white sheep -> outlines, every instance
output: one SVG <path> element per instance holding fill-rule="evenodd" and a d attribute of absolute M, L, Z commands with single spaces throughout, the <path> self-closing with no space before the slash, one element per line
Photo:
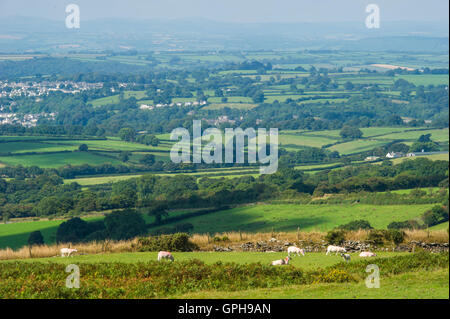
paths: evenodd
<path fill-rule="evenodd" d="M 291 253 L 294 254 L 298 254 L 296 255 L 300 256 L 300 254 L 304 256 L 305 256 L 305 252 L 304 249 L 299 248 L 295 246 L 289 246 L 287 250 L 288 254 L 289 257 Z"/>
<path fill-rule="evenodd" d="M 285 265 L 289 264 L 290 257 L 288 255 L 286 258 L 277 260 L 271 262 L 271 265 Z"/>
<path fill-rule="evenodd" d="M 375 253 L 371 252 L 361 252 L 359 255 L 359 257 L 373 257 L 378 256 Z"/>
<path fill-rule="evenodd" d="M 331 252 L 335 252 L 337 256 L 338 253 L 345 253 L 347 252 L 345 248 L 343 247 L 336 246 L 332 245 L 329 245 L 327 248 L 327 250 L 326 255 L 327 255 Z"/>
<path fill-rule="evenodd" d="M 60 253 L 61 251 L 61 257 L 67 257 L 71 256 L 72 253 L 77 252 L 77 249 L 65 248 L 61 248 Z"/>
<path fill-rule="evenodd" d="M 168 259 L 172 261 L 174 261 L 174 257 L 173 256 L 170 252 L 164 251 L 160 251 L 158 254 L 157 260 L 159 261 L 163 259 Z"/>

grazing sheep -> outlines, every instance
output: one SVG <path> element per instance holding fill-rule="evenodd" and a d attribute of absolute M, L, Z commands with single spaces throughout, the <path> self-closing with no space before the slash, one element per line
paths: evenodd
<path fill-rule="evenodd" d="M 63 248 L 62 247 L 60 251 L 61 253 L 61 257 L 67 257 L 71 256 L 72 253 L 77 252 L 77 249 Z"/>
<path fill-rule="evenodd" d="M 157 260 L 159 261 L 163 259 L 170 259 L 168 260 L 174 261 L 174 259 L 173 255 L 169 252 L 164 251 L 160 251 L 158 254 Z"/>
<path fill-rule="evenodd" d="M 331 252 L 335 252 L 337 256 L 338 253 L 345 253 L 347 252 L 345 248 L 343 247 L 336 246 L 332 245 L 329 245 L 327 248 L 327 250 L 326 255 L 327 255 Z"/>
<path fill-rule="evenodd" d="M 296 255 L 300 256 L 300 254 L 304 256 L 305 256 L 305 252 L 304 249 L 299 248 L 295 246 L 290 246 L 289 248 L 288 246 L 287 253 L 288 251 L 288 255 L 289 257 L 291 253 L 294 254 L 298 254 Z"/>
<path fill-rule="evenodd" d="M 373 257 L 378 256 L 375 253 L 371 252 L 361 252 L 359 255 L 359 257 Z"/>
<path fill-rule="evenodd" d="M 351 260 L 351 256 L 348 254 L 340 253 L 342 254 L 340 254 L 343 259 L 347 262 L 349 262 Z"/>
<path fill-rule="evenodd" d="M 271 262 L 271 265 L 285 265 L 289 264 L 290 257 L 289 256 L 283 259 L 277 260 Z"/>

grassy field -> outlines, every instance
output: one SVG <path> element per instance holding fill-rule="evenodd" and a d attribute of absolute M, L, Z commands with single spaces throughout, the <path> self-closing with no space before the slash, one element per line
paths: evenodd
<path fill-rule="evenodd" d="M 412 158 L 407 157 L 397 158 L 392 160 L 393 163 L 396 164 L 400 163 L 406 160 L 413 160 L 419 158 L 427 158 L 434 161 L 436 160 L 440 160 L 449 161 L 449 153 L 445 153 L 441 154 L 436 154 L 421 156 L 412 157 Z"/>
<path fill-rule="evenodd" d="M 367 219 L 374 228 L 380 229 L 385 228 L 391 221 L 402 221 L 418 217 L 434 205 L 361 205 L 306 205 L 282 204 L 262 205 L 250 205 L 191 218 L 183 219 L 183 223 L 193 223 L 195 233 L 218 232 L 223 232 L 240 230 L 247 232 L 259 232 L 263 231 L 270 232 L 272 228 L 276 231 L 295 231 L 299 226 L 302 231 L 327 231 L 337 226 L 359 219 Z M 56 231 L 58 226 L 64 220 L 52 220 L 48 221 L 20 222 L 5 224 L 0 224 L 0 248 L 10 247 L 16 249 L 26 244 L 29 235 L 32 231 L 41 230 L 44 236 L 45 243 L 50 244 L 55 242 Z M 148 215 L 142 215 L 147 222 L 153 221 Z M 183 213 L 174 211 L 168 214 L 172 216 Z M 103 217 L 96 217 L 97 220 Z"/>
<path fill-rule="evenodd" d="M 260 252 L 173 252 L 174 259 L 181 262 L 196 259 L 208 264 L 213 264 L 219 262 L 233 262 L 239 264 L 259 263 L 268 264 L 274 260 L 286 257 L 286 252 L 276 252 L 272 253 Z M 16 261 L 25 262 L 52 262 L 65 264 L 80 263 L 95 263 L 114 262 L 129 263 L 148 262 L 157 260 L 157 252 L 130 252 L 128 253 L 115 253 L 76 255 L 70 258 L 62 258 L 58 257 L 9 260 L 4 260 L 0 262 L 12 262 Z M 332 266 L 343 261 L 342 257 L 334 255 L 325 255 L 325 252 L 318 253 L 308 253 L 304 256 L 293 256 L 289 264 L 307 270 L 315 270 L 319 265 L 323 268 Z M 377 258 L 389 258 L 395 256 L 406 255 L 410 253 L 385 252 L 377 253 Z M 361 260 L 357 253 L 351 253 L 351 256 L 354 261 Z"/>
<path fill-rule="evenodd" d="M 376 137 L 376 139 L 386 139 L 391 140 L 395 139 L 416 140 L 422 135 L 431 134 L 431 139 L 436 142 L 449 142 L 449 128 L 444 129 L 426 130 L 410 131 L 400 132 L 396 133 L 386 134 L 382 136 Z"/>
<path fill-rule="evenodd" d="M 279 142 L 281 147 L 288 149 L 293 148 L 292 146 L 301 146 L 316 147 L 320 147 L 324 145 L 335 143 L 338 140 L 329 138 L 316 136 L 312 136 L 298 135 L 282 133 L 279 136 Z"/>
<path fill-rule="evenodd" d="M 212 252 L 174 253 L 175 262 L 156 262 L 156 253 L 127 253 L 86 255 L 63 258 L 58 257 L 0 261 L 0 293 L 7 298 L 177 298 L 181 299 L 200 298 L 381 298 L 448 298 L 449 275 L 448 264 L 448 254 L 410 253 L 380 253 L 379 257 L 368 260 L 361 259 L 354 253 L 350 262 L 345 264 L 339 256 L 327 256 L 323 253 L 308 253 L 303 257 L 293 257 L 289 266 L 277 267 L 270 266 L 270 261 L 283 257 L 286 253 L 228 253 Z M 76 264 L 81 271 L 80 289 L 67 289 L 63 286 L 68 273 L 64 271 L 66 264 Z M 380 288 L 368 289 L 365 284 L 366 266 L 372 263 L 378 265 L 380 270 Z"/>
<path fill-rule="evenodd" d="M 449 229 L 449 222 L 447 221 L 448 222 L 441 223 L 437 225 L 430 227 L 429 230 L 442 230 Z"/>
<path fill-rule="evenodd" d="M 27 242 L 30 233 L 37 230 L 40 230 L 44 238 L 45 243 L 51 243 L 55 242 L 56 237 L 56 233 L 57 227 L 65 220 L 43 220 L 39 221 L 16 222 L 7 224 L 0 224 L 0 248 L 9 247 L 15 249 L 24 246 Z M 94 221 L 102 219 L 104 217 L 91 217 L 82 219 L 89 221 Z"/>
<path fill-rule="evenodd" d="M 86 164 L 97 165 L 106 163 L 119 164 L 121 162 L 113 158 L 101 156 L 96 154 L 85 152 L 66 152 L 64 153 L 56 153 L 32 155 L 10 156 L 0 156 L 0 162 L 9 165 L 37 166 L 45 168 L 56 168 L 67 164 L 76 165 Z"/>
<path fill-rule="evenodd" d="M 347 155 L 348 154 L 352 154 L 361 152 L 368 151 L 374 148 L 382 146 L 386 144 L 386 142 L 377 140 L 361 139 L 360 140 L 356 140 L 348 142 L 337 144 L 326 149 L 328 149 L 332 151 L 337 151 L 341 154 Z"/>
<path fill-rule="evenodd" d="M 380 288 L 368 289 L 364 282 L 339 284 L 335 283 L 325 283 L 309 285 L 289 285 L 281 287 L 253 289 L 249 290 L 231 292 L 219 291 L 205 291 L 195 292 L 173 296 L 172 298 L 183 299 L 282 299 L 387 299 L 449 299 L 449 273 L 448 269 L 438 269 L 440 270 L 428 271 L 426 275 L 427 280 L 423 280 L 425 273 L 421 271 L 407 273 L 380 279 Z"/>
<path fill-rule="evenodd" d="M 49 152 L 68 151 L 72 151 L 77 149 L 77 147 L 73 145 L 54 145 L 50 143 L 30 142 L 10 142 L 6 143 L 0 143 L 0 153 L 15 153 L 38 152 Z"/>
<path fill-rule="evenodd" d="M 240 229 L 248 232 L 269 231 L 273 228 L 276 231 L 295 231 L 299 226 L 302 231 L 308 231 L 312 230 L 321 231 L 327 231 L 336 227 L 354 220 L 365 219 L 369 221 L 374 228 L 381 229 L 386 228 L 389 223 L 393 221 L 402 221 L 418 217 L 434 205 L 365 205 L 361 204 L 353 205 L 306 205 L 284 204 L 264 205 L 250 205 L 183 220 L 183 222 L 194 224 L 194 232 L 198 233 L 215 232 L 226 232 Z"/>

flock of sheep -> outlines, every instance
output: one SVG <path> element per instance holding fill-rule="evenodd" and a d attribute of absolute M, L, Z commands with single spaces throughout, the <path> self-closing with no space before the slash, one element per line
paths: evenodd
<path fill-rule="evenodd" d="M 291 254 L 295 254 L 298 256 L 305 256 L 305 250 L 294 246 L 289 246 L 287 250 L 288 255 L 286 258 L 277 260 L 271 262 L 271 265 L 285 265 L 289 264 Z M 328 245 L 326 255 L 334 252 L 337 256 L 338 252 L 342 258 L 347 262 L 349 262 L 351 258 L 350 254 L 347 254 L 346 248 L 332 245 Z M 160 251 L 158 254 L 157 260 L 160 261 L 164 259 L 174 261 L 174 257 L 170 252 L 164 251 Z M 59 251 L 61 252 L 61 257 L 68 257 L 72 255 L 72 253 L 77 252 L 77 249 L 63 248 Z M 376 257 L 376 253 L 366 251 L 360 253 L 358 257 Z"/>
<path fill-rule="evenodd" d="M 271 262 L 271 265 L 285 265 L 289 264 L 291 254 L 297 254 L 297 256 L 301 256 L 299 255 L 305 256 L 305 252 L 304 249 L 299 248 L 295 246 L 289 246 L 287 251 L 288 255 L 286 258 L 277 260 Z M 347 262 L 351 261 L 351 256 L 347 252 L 345 248 L 337 246 L 331 245 L 330 244 L 327 248 L 326 256 L 327 255 L 334 252 L 337 256 L 338 252 L 342 258 Z M 360 253 L 359 256 L 364 258 L 367 257 L 375 257 L 376 255 L 375 253 L 366 251 Z"/>

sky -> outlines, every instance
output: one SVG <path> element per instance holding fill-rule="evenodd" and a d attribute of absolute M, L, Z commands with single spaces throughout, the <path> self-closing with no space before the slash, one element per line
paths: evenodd
<path fill-rule="evenodd" d="M 0 0 L 0 18 L 19 16 L 44 18 L 54 20 L 64 20 L 66 15 L 65 10 L 66 5 L 73 3 L 79 5 L 81 19 L 92 20 L 111 18 L 136 19 L 190 19 L 197 18 L 228 22 L 246 23 L 277 22 L 291 23 L 300 22 L 322 22 L 363 21 L 368 14 L 364 11 L 368 4 L 377 4 L 380 9 L 380 18 L 384 21 L 448 22 L 449 0 L 443 0 L 120 0 L 41 0 L 37 1 L 29 0 Z"/>

